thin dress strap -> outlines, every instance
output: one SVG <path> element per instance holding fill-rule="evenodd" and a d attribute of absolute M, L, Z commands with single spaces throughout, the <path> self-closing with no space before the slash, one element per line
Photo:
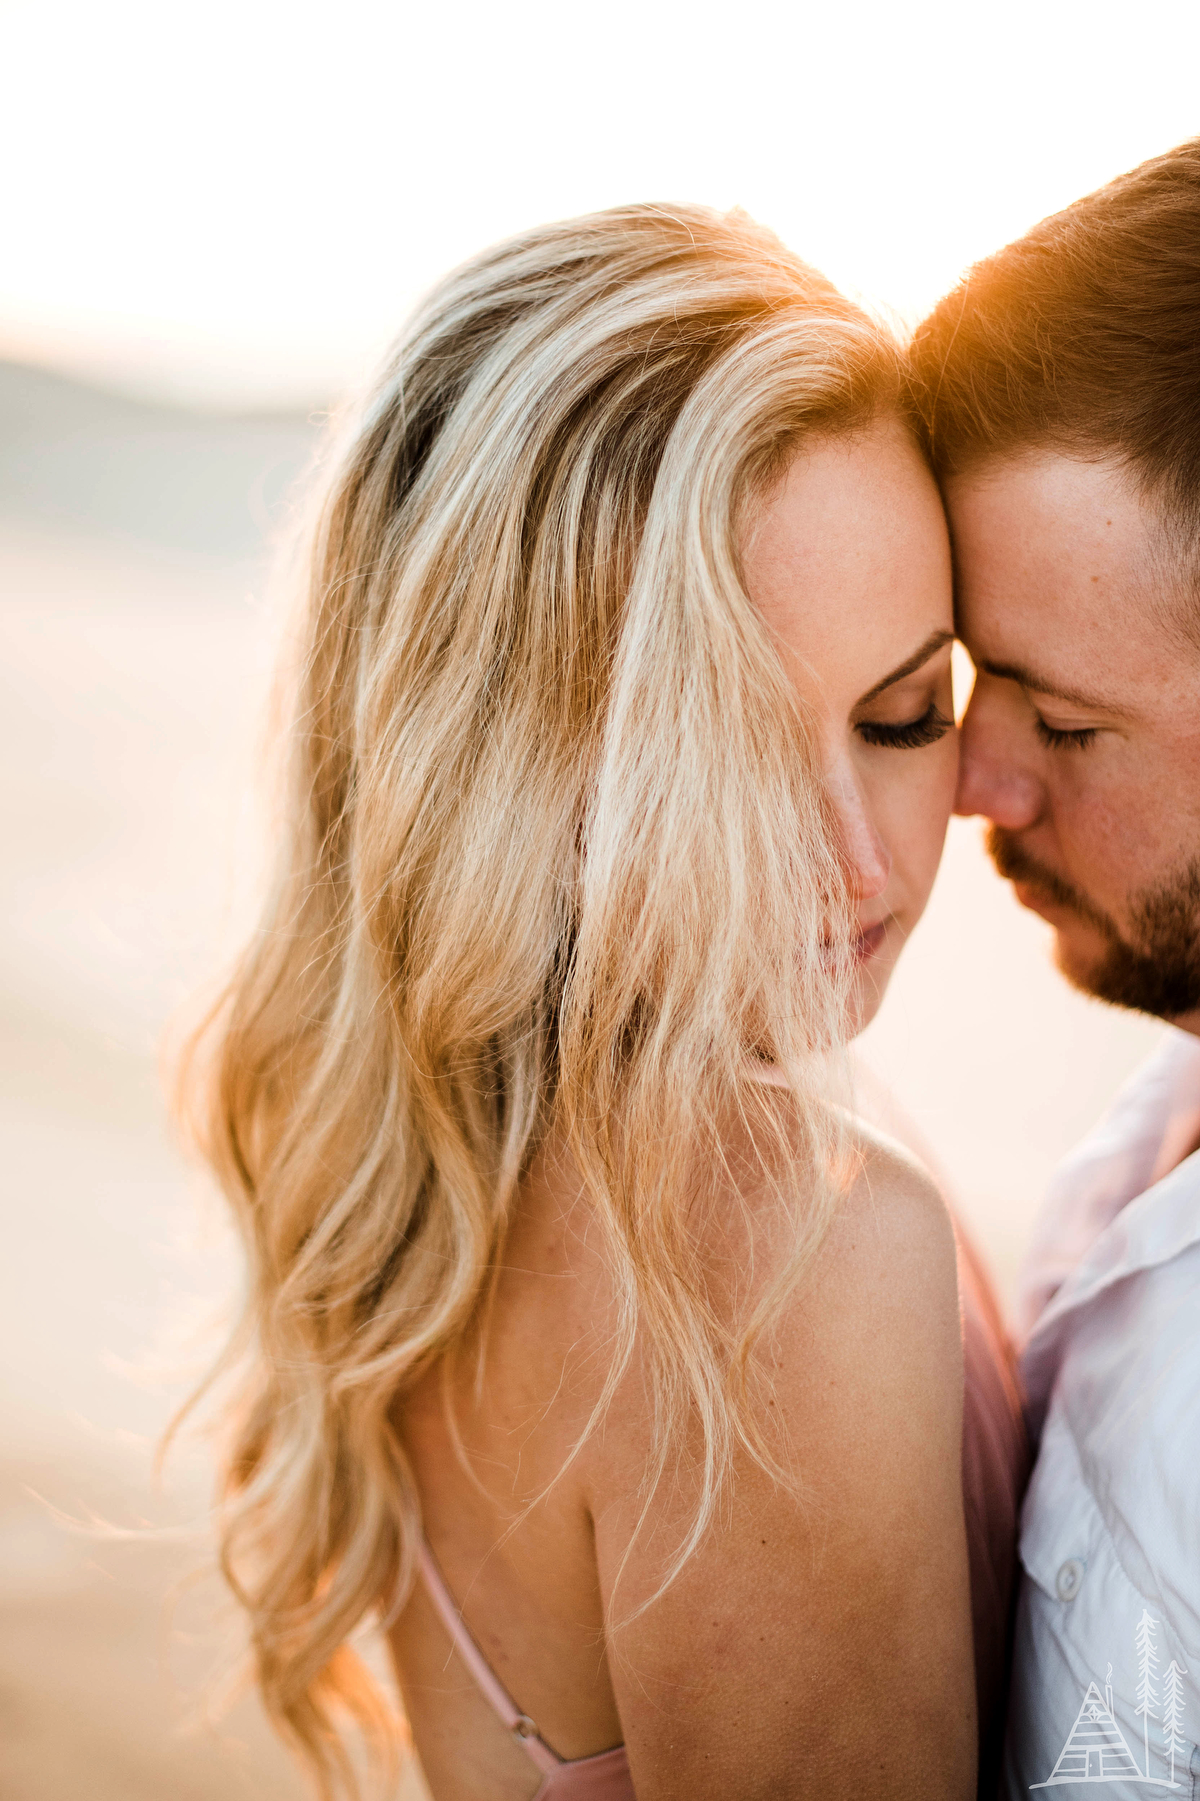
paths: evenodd
<path fill-rule="evenodd" d="M 493 1671 L 471 1635 L 449 1590 L 427 1542 L 423 1535 L 418 1552 L 419 1569 L 428 1595 L 451 1638 L 457 1651 L 480 1691 L 508 1731 L 512 1733 L 533 1763 L 546 1775 L 561 1767 L 563 1760 L 541 1739 L 536 1723 L 519 1709 Z"/>

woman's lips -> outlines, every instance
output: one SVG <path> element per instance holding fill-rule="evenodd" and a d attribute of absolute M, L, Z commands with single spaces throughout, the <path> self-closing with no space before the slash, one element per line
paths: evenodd
<path fill-rule="evenodd" d="M 870 961 L 883 944 L 890 921 L 890 917 L 870 927 L 861 927 L 849 944 L 849 951 L 855 965 L 860 967 Z M 832 967 L 835 956 L 833 945 L 827 940 L 823 947 L 823 954 L 828 967 Z"/>
<path fill-rule="evenodd" d="M 861 929 L 855 943 L 855 956 L 859 964 L 866 963 L 875 955 L 882 945 L 887 929 L 887 921 L 882 921 L 872 927 Z"/>

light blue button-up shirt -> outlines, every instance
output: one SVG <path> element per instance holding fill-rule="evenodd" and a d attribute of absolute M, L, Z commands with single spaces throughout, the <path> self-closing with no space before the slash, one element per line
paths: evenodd
<path fill-rule="evenodd" d="M 1098 1801 L 1131 1801 L 1160 1789 L 1200 1801 L 1200 1207 L 1200 1151 L 1155 1180 L 1172 1159 L 1172 1143 L 1191 1143 L 1200 1120 L 1200 1040 L 1173 1032 L 1055 1178 L 1026 1267 L 1019 1303 L 1029 1335 L 1022 1360 L 1038 1457 L 1022 1515 L 1020 1589 L 1003 1793 L 1007 1801 L 1085 1784 Z"/>

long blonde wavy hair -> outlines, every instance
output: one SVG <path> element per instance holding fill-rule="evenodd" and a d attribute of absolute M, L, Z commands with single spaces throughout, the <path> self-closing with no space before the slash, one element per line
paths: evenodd
<path fill-rule="evenodd" d="M 797 441 L 851 430 L 904 401 L 897 346 L 821 277 L 743 215 L 646 204 L 534 230 L 469 262 L 432 293 L 329 457 L 308 538 L 281 740 L 287 800 L 264 917 L 182 1066 L 180 1112 L 231 1201 L 249 1258 L 246 1309 L 224 1366 L 233 1383 L 219 1512 L 224 1569 L 248 1615 L 259 1683 L 273 1717 L 308 1756 L 324 1794 L 353 1786 L 338 1713 L 380 1728 L 387 1710 L 346 1642 L 364 1619 L 404 1604 L 421 1515 L 395 1412 L 413 1381 L 464 1343 L 480 1316 L 525 1170 L 550 1131 L 571 1146 L 607 1250 L 620 1324 L 600 1414 L 638 1342 L 655 1407 L 648 1493 L 690 1418 L 703 1433 L 702 1492 L 683 1558 L 712 1518 L 738 1441 L 766 1458 L 745 1378 L 751 1348 L 818 1241 L 835 1200 L 821 1059 L 842 1025 L 851 907 L 808 721 L 741 580 L 738 543 Z M 697 1171 L 719 1164 L 731 1117 L 772 1138 L 777 1193 L 794 1224 L 794 1256 L 766 1298 L 731 1328 L 708 1300 L 696 1246 Z M 753 1069 L 765 1057 L 791 1086 L 787 1121 Z"/>

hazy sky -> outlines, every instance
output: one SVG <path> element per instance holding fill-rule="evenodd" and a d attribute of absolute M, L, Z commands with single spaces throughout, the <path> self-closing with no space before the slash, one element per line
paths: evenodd
<path fill-rule="evenodd" d="M 845 285 L 915 315 L 969 262 L 1090 187 L 1200 129 L 1200 5 L 1168 0 L 861 3 L 714 6 L 626 0 L 605 4 L 368 4 L 363 0 L 207 0 L 203 7 L 124 0 L 0 0 L 6 87 L 0 134 L 6 193 L 0 247 L 0 353 L 32 355 L 114 381 L 232 404 L 319 396 L 356 378 L 395 329 L 414 297 L 451 263 L 517 226 L 636 197 L 743 204 Z"/>

